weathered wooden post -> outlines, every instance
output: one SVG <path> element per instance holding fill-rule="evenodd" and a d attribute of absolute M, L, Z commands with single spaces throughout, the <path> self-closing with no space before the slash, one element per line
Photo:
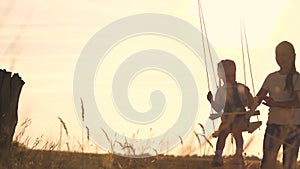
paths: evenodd
<path fill-rule="evenodd" d="M 17 123 L 18 119 L 18 106 L 19 98 L 21 91 L 22 88 L 25 83 L 17 73 L 13 74 L 11 77 L 12 73 L 13 72 L 8 72 L 4 69 L 5 70 L 0 70 L 0 157 L 1 159 L 5 159 L 10 149 L 12 142 L 13 137 Z"/>

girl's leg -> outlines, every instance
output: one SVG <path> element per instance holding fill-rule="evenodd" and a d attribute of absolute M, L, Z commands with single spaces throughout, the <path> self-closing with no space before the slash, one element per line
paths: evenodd
<path fill-rule="evenodd" d="M 286 139 L 283 145 L 283 169 L 296 169 L 297 167 L 297 160 L 299 148 L 300 142 L 300 126 L 294 126 L 290 128 L 288 128 L 285 130 L 287 135 Z"/>
<path fill-rule="evenodd" d="M 233 136 L 235 140 L 236 144 L 236 155 L 241 156 L 242 156 L 243 151 L 243 147 L 244 141 L 242 136 L 242 132 L 235 132 L 237 133 L 233 133 Z"/>
<path fill-rule="evenodd" d="M 245 117 L 238 117 L 234 122 L 233 126 L 232 127 L 232 133 L 236 143 L 236 155 L 238 156 L 242 156 L 243 150 L 244 141 L 243 138 L 242 134 L 243 130 L 247 127 L 247 124 L 244 118 Z"/>
<path fill-rule="evenodd" d="M 222 166 L 223 164 L 223 160 L 222 156 L 223 150 L 225 146 L 225 142 L 228 135 L 230 131 L 226 129 L 222 129 L 224 130 L 221 130 L 218 136 L 218 138 L 217 142 L 215 155 L 212 162 L 212 166 Z"/>
<path fill-rule="evenodd" d="M 221 157 L 224 148 L 225 146 L 226 139 L 230 132 L 228 129 L 224 129 L 220 131 L 217 142 L 216 147 L 216 155 L 220 155 Z"/>
<path fill-rule="evenodd" d="M 278 152 L 280 148 L 282 142 L 280 136 L 280 125 L 269 124 L 266 129 L 264 137 L 263 148 L 263 158 L 261 164 L 261 169 L 270 169 L 275 168 Z"/>
<path fill-rule="evenodd" d="M 236 152 L 231 161 L 231 163 L 236 164 L 244 164 L 244 161 L 242 153 L 243 153 L 243 146 L 244 142 L 242 134 L 243 129 L 245 128 L 247 124 L 246 124 L 244 119 L 240 117 L 235 120 L 232 129 L 232 133 L 236 143 Z"/>

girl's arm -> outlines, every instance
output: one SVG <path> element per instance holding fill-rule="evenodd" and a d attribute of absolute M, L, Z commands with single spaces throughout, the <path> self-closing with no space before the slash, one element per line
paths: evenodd
<path fill-rule="evenodd" d="M 251 108 L 254 103 L 253 95 L 251 94 L 249 88 L 246 88 L 245 91 L 246 99 L 245 103 L 247 103 L 243 106 L 248 106 L 246 107 Z"/>
<path fill-rule="evenodd" d="M 212 100 L 211 104 L 213 109 L 217 112 L 220 113 L 222 111 L 222 107 L 216 102 Z"/>
<path fill-rule="evenodd" d="M 269 91 L 263 88 L 261 88 L 257 94 L 256 96 L 259 100 L 258 101 L 259 105 L 263 99 L 264 100 L 267 96 L 267 95 L 269 92 Z"/>
<path fill-rule="evenodd" d="M 216 101 L 213 99 L 213 96 L 211 92 L 209 91 L 207 95 L 207 99 L 211 104 L 212 108 L 217 112 L 220 113 L 222 110 L 222 106 L 221 106 L 219 101 Z M 217 99 L 218 97 L 218 92 L 217 90 L 216 99 L 217 100 L 219 99 Z"/>
<path fill-rule="evenodd" d="M 256 109 L 260 104 L 264 97 L 265 99 L 266 95 L 270 92 L 269 91 L 263 88 L 261 88 L 259 92 L 257 94 L 253 99 L 253 103 L 251 107 L 250 106 L 250 111 L 247 115 L 246 118 L 250 118 L 255 112 Z"/>
<path fill-rule="evenodd" d="M 265 97 L 264 100 L 266 102 L 262 103 L 270 107 L 274 107 L 289 108 L 300 108 L 300 91 L 295 91 L 295 94 L 296 96 L 294 100 L 282 102 L 277 102 L 273 100 L 273 99 L 269 97 Z"/>

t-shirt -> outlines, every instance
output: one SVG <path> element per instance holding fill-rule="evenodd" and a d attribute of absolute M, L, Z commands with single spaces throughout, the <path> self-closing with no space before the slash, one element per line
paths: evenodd
<path fill-rule="evenodd" d="M 246 111 L 245 107 L 250 107 L 252 103 L 253 98 L 250 92 L 248 87 L 240 83 L 236 83 L 234 84 L 230 84 L 224 85 L 218 88 L 218 89 L 215 96 L 215 104 L 216 102 L 215 110 L 218 111 L 223 111 L 224 113 L 235 112 L 244 112 Z"/>
<path fill-rule="evenodd" d="M 284 91 L 285 87 L 286 76 L 288 75 L 282 75 L 277 71 L 268 75 L 263 84 L 262 88 L 268 91 L 269 93 L 269 97 L 271 97 L 274 101 L 281 102 L 291 101 L 295 99 L 296 95 L 292 95 L 289 91 L 285 90 Z M 295 124 L 299 125 L 300 123 L 300 108 L 288 108 L 274 107 L 270 107 L 269 112 L 269 116 L 267 124 L 273 124 L 286 125 L 290 124 L 294 125 Z M 300 77 L 298 71 L 295 75 L 294 73 L 293 79 L 294 91 L 299 91 L 300 89 Z"/>

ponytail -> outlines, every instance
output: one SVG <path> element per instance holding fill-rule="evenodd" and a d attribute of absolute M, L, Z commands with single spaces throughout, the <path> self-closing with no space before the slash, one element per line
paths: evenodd
<path fill-rule="evenodd" d="M 291 68 L 287 75 L 286 80 L 285 86 L 285 90 L 289 91 L 289 92 L 293 93 L 294 89 L 293 78 L 293 76 L 296 72 L 295 61 L 293 61 Z"/>
<path fill-rule="evenodd" d="M 294 88 L 293 80 L 293 76 L 297 71 L 296 72 L 295 60 L 295 56 L 294 59 L 292 63 L 291 68 L 287 75 L 285 82 L 285 90 L 289 91 L 292 95 L 293 94 Z M 295 55 L 295 49 L 292 43 L 291 43 L 287 41 L 282 41 L 284 42 L 281 42 L 278 46 L 282 44 L 284 44 L 288 46 L 293 54 Z"/>

